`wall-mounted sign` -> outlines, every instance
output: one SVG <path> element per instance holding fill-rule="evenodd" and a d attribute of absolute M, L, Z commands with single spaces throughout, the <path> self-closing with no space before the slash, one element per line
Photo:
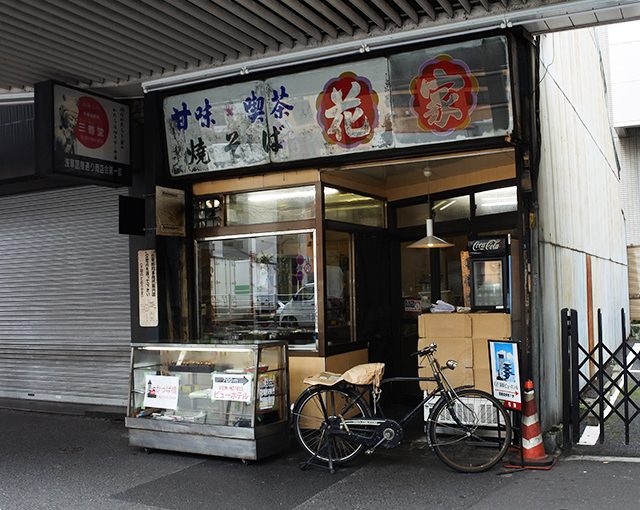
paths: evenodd
<path fill-rule="evenodd" d="M 251 401 L 252 396 L 253 378 L 253 374 L 212 373 L 212 387 L 211 400 L 237 401 L 246 403 Z"/>
<path fill-rule="evenodd" d="M 139 299 L 139 322 L 141 327 L 158 327 L 158 310 L 157 279 L 156 254 L 155 250 L 140 250 L 138 253 L 138 277 Z"/>
<path fill-rule="evenodd" d="M 131 182 L 130 165 L 130 143 L 129 110 L 127 105 L 75 88 L 48 81 L 36 84 L 35 92 L 36 112 L 36 142 L 38 149 L 38 171 L 43 174 L 50 173 L 61 174 L 80 178 L 86 182 L 91 181 L 113 185 L 127 185 Z"/>
<path fill-rule="evenodd" d="M 505 136 L 512 131 L 511 91 L 508 61 L 508 47 L 506 39 L 502 37 L 487 38 L 393 55 L 389 58 L 389 70 L 391 81 L 393 117 L 393 133 L 395 147 L 401 147 L 486 137 Z"/>
<path fill-rule="evenodd" d="M 337 65 L 293 74 L 168 97 L 163 102 L 170 174 L 174 176 L 267 164 L 271 162 L 286 162 L 358 152 L 428 144 L 462 139 L 505 136 L 513 129 L 506 37 L 493 37 L 473 41 L 398 54 L 390 57 Z"/>
<path fill-rule="evenodd" d="M 144 407 L 152 407 L 166 409 L 177 409 L 179 389 L 179 377 L 171 376 L 145 375 L 145 384 Z"/>
<path fill-rule="evenodd" d="M 269 162 L 267 143 L 268 136 L 267 117 L 267 101 L 264 82 L 254 81 L 169 97 L 164 100 L 165 131 L 167 143 L 169 167 L 171 175 L 176 176 L 264 164 Z"/>
<path fill-rule="evenodd" d="M 156 186 L 156 235 L 173 236 L 185 237 L 186 233 L 185 200 L 185 194 L 183 190 L 174 189 Z"/>
<path fill-rule="evenodd" d="M 283 76 L 266 81 L 274 106 L 269 111 L 268 121 L 271 139 L 270 158 L 272 162 L 283 162 L 389 148 L 392 142 L 390 130 L 391 106 L 388 84 L 388 68 L 386 59 L 380 58 L 363 62 L 327 67 L 311 71 Z M 279 102 L 289 107 L 276 107 L 277 99 L 283 97 Z"/>
<path fill-rule="evenodd" d="M 511 409 L 520 410 L 522 407 L 522 397 L 521 393 L 518 351 L 518 344 L 515 342 L 500 340 L 489 340 L 490 358 L 490 365 L 493 391 L 493 395 L 498 399 L 504 402 L 505 407 Z"/>

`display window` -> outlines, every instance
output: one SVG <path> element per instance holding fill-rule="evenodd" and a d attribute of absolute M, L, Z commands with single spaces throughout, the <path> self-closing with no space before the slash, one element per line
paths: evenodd
<path fill-rule="evenodd" d="M 299 348 L 316 349 L 318 337 L 318 316 L 316 280 L 315 231 L 281 232 L 264 235 L 240 236 L 202 240 L 197 242 L 199 325 L 201 339 L 208 340 L 283 339 Z"/>

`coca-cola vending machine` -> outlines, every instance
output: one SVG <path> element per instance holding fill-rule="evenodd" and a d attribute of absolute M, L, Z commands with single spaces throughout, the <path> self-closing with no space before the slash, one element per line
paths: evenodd
<path fill-rule="evenodd" d="M 510 298 L 510 236 L 492 236 L 492 237 L 472 239 L 468 241 L 468 247 L 471 270 L 471 305 L 472 311 L 492 311 L 509 312 L 511 307 Z"/>

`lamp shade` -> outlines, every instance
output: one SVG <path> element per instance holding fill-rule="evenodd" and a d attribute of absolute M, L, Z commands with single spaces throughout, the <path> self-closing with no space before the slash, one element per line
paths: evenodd
<path fill-rule="evenodd" d="M 433 221 L 430 217 L 426 221 L 426 230 L 427 236 L 409 245 L 408 248 L 419 248 L 423 249 L 438 248 L 446 248 L 454 246 L 453 244 L 449 243 L 442 239 L 433 235 Z"/>

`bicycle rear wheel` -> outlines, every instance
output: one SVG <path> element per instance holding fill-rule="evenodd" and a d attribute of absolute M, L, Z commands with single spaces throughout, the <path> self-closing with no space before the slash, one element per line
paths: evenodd
<path fill-rule="evenodd" d="M 337 388 L 316 386 L 308 389 L 300 395 L 294 406 L 293 413 L 293 426 L 296 439 L 303 449 L 317 458 L 328 463 L 330 455 L 334 464 L 346 463 L 359 455 L 364 451 L 364 446 L 329 432 L 341 427 L 342 420 L 357 420 L 371 417 L 371 412 L 367 403 L 354 391 L 349 388 Z M 354 433 L 367 433 L 366 427 L 359 427 L 351 424 L 348 429 Z"/>
<path fill-rule="evenodd" d="M 510 418 L 506 410 L 498 400 L 488 393 L 474 389 L 456 391 L 456 395 L 450 403 L 443 397 L 437 402 L 430 414 L 428 428 L 430 444 L 439 459 L 455 470 L 463 472 L 481 472 L 489 469 L 498 463 L 506 453 L 512 441 L 512 430 Z"/>

